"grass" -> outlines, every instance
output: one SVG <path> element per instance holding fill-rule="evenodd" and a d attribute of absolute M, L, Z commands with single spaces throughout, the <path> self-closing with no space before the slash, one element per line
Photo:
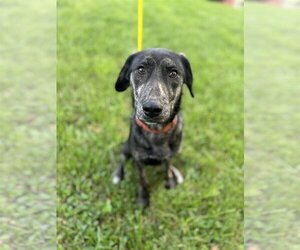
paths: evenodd
<path fill-rule="evenodd" d="M 50 0 L 44 1 L 32 0 L 24 2 L 20 0 L 12 0 L 0 2 L 1 10 L 0 27 L 1 31 L 0 58 L 0 90 L 1 94 L 0 103 L 0 170 L 1 174 L 0 189 L 0 250 L 19 249 L 55 249 L 56 200 L 55 155 L 55 105 L 56 101 L 55 80 L 55 39 L 56 35 L 55 16 L 55 4 Z"/>
<path fill-rule="evenodd" d="M 97 1 L 91 0 L 81 1 L 59 0 L 58 5 L 58 88 L 58 211 L 57 215 L 58 249 L 209 249 L 214 243 L 222 249 L 243 249 L 243 61 L 243 14 L 241 10 L 233 9 L 221 4 L 202 1 L 174 1 L 171 5 L 158 0 L 144 2 L 144 47 L 165 47 L 178 52 L 184 52 L 191 62 L 194 74 L 194 86 L 196 98 L 192 99 L 185 88 L 182 108 L 185 120 L 184 137 L 181 153 L 172 162 L 181 169 L 185 177 L 185 183 L 174 190 L 168 191 L 164 189 L 159 170 L 147 169 L 152 185 L 152 203 L 150 208 L 143 213 L 135 202 L 136 173 L 130 161 L 126 167 L 126 180 L 119 186 L 111 185 L 111 175 L 118 163 L 120 144 L 127 138 L 129 125 L 128 118 L 131 112 L 130 91 L 119 93 L 114 92 L 114 83 L 121 67 L 128 55 L 135 51 L 136 41 L 136 1 Z"/>
<path fill-rule="evenodd" d="M 300 104 L 298 95 L 300 90 L 299 81 L 299 70 L 296 66 L 299 62 L 298 52 L 300 48 L 298 41 L 300 32 L 299 25 L 299 9 L 278 8 L 277 6 L 247 3 L 247 9 L 245 17 L 245 145 L 245 242 L 257 244 L 262 249 L 280 250 L 285 249 L 300 249 L 299 210 L 300 206 L 299 193 L 300 187 L 299 176 L 300 172 L 299 141 L 300 116 L 297 110 Z"/>

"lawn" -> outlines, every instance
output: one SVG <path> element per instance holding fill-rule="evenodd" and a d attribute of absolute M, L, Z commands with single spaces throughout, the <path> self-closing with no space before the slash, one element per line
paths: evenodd
<path fill-rule="evenodd" d="M 245 239 L 247 244 L 257 244 L 261 249 L 272 250 L 290 249 L 295 250 L 300 249 L 300 229 L 299 225 L 300 203 L 299 195 L 300 185 L 299 179 L 300 173 L 300 157 L 299 153 L 300 131 L 300 117 L 298 112 L 300 104 L 299 93 L 300 93 L 299 76 L 300 26 L 299 9 L 281 8 L 272 5 L 247 3 L 247 10 L 245 15 L 245 156 Z"/>
<path fill-rule="evenodd" d="M 58 138 L 57 142 L 58 198 L 57 220 L 58 242 L 58 249 L 190 249 L 209 249 L 213 245 L 218 245 L 222 249 L 243 249 L 243 108 L 243 11 L 213 2 L 201 1 L 172 1 L 172 4 L 158 0 L 144 2 L 144 47 L 164 47 L 179 52 L 184 52 L 191 62 L 194 74 L 195 99 L 191 98 L 185 87 L 182 106 L 185 122 L 182 151 L 172 162 L 181 169 L 185 177 L 185 183 L 170 191 L 164 189 L 160 170 L 147 169 L 152 189 L 152 203 L 149 209 L 142 211 L 135 202 L 137 182 L 136 172 L 130 161 L 126 166 L 126 180 L 117 187 L 111 184 L 111 175 L 118 163 L 121 142 L 127 139 L 131 109 L 130 91 L 123 93 L 115 93 L 114 82 L 127 56 L 135 51 L 136 43 L 136 1 L 130 0 L 99 1 L 91 0 L 82 1 L 58 0 L 58 40 L 57 92 Z"/>
<path fill-rule="evenodd" d="M 56 223 L 56 178 L 55 174 L 56 164 L 55 154 L 56 150 L 55 128 L 56 116 L 55 112 L 56 96 L 56 59 L 56 18 L 55 5 L 52 0 L 41 1 L 37 0 L 30 0 L 25 3 L 21 0 L 8 0 L 0 2 L 0 28 L 1 32 L 0 39 L 0 91 L 1 95 L 0 102 L 0 244 L 0 250 L 12 250 L 17 249 L 32 250 L 41 249 L 46 250 L 55 249 Z"/>

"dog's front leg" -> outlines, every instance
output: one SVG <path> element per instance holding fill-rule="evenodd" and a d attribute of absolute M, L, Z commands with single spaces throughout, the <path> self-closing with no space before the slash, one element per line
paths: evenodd
<path fill-rule="evenodd" d="M 135 165 L 138 171 L 139 175 L 139 180 L 138 199 L 138 203 L 143 207 L 147 207 L 150 203 L 150 196 L 148 187 L 148 183 L 146 177 L 144 168 L 144 164 L 138 161 L 135 161 Z"/>
<path fill-rule="evenodd" d="M 170 164 L 170 160 L 166 160 L 162 163 L 164 164 L 165 174 L 165 187 L 166 189 L 170 189 L 175 188 L 177 184 L 179 184 L 183 182 L 183 177 L 179 170 Z"/>
<path fill-rule="evenodd" d="M 129 150 L 128 141 L 124 143 L 122 150 L 122 152 L 119 166 L 118 167 L 113 174 L 112 181 L 115 184 L 117 184 L 121 182 L 124 178 L 124 169 L 126 161 L 131 157 Z"/>

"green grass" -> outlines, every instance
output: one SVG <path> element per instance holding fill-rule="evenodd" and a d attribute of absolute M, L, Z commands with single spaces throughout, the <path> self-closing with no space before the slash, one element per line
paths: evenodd
<path fill-rule="evenodd" d="M 272 250 L 290 249 L 295 250 L 300 248 L 300 232 L 299 223 L 300 201 L 299 196 L 300 184 L 299 180 L 300 170 L 299 142 L 300 128 L 300 118 L 298 110 L 300 105 L 299 95 L 300 91 L 299 78 L 299 51 L 300 47 L 299 40 L 300 31 L 299 26 L 299 9 L 278 8 L 277 6 L 246 3 L 247 10 L 245 16 L 245 148 L 245 239 L 247 243 L 256 243 L 261 249 Z"/>
<path fill-rule="evenodd" d="M 55 153 L 55 105 L 56 101 L 55 78 L 55 47 L 56 27 L 55 4 L 50 0 L 45 1 L 33 0 L 26 1 L 26 5 L 22 0 L 1 1 L 0 26 L 1 33 L 0 38 L 0 91 L 1 95 L 0 102 L 0 217 L 0 250 L 21 249 L 31 250 L 40 249 L 55 249 L 56 200 Z"/>
<path fill-rule="evenodd" d="M 185 121 L 184 136 L 182 151 L 172 162 L 181 169 L 185 177 L 185 183 L 174 190 L 168 191 L 164 189 L 159 170 L 147 170 L 152 186 L 152 203 L 149 209 L 142 212 L 135 202 L 135 192 L 137 185 L 136 172 L 130 161 L 126 166 L 126 179 L 119 187 L 111 184 L 111 175 L 118 163 L 120 144 L 127 138 L 131 108 L 130 90 L 124 93 L 115 93 L 114 83 L 121 67 L 128 55 L 135 51 L 136 41 L 136 1 L 97 1 L 91 0 L 81 1 L 59 0 L 58 5 L 58 195 L 58 249 L 209 249 L 212 244 L 217 244 L 223 249 L 243 249 L 243 49 L 243 14 L 241 10 L 236 10 L 220 4 L 201 1 L 172 1 L 172 4 L 157 0 L 144 2 L 144 47 L 164 47 L 180 52 L 184 52 L 191 62 L 194 74 L 194 88 L 196 97 L 192 99 L 185 88 L 182 108 Z"/>

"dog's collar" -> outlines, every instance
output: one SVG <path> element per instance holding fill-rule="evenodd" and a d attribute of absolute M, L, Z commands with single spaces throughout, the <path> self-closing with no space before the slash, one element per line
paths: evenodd
<path fill-rule="evenodd" d="M 150 133 L 157 134 L 166 133 L 170 131 L 177 123 L 177 116 L 175 116 L 175 118 L 169 123 L 162 128 L 158 130 L 153 129 L 151 128 L 146 124 L 136 117 L 135 120 L 137 125 L 143 129 L 144 130 Z"/>

